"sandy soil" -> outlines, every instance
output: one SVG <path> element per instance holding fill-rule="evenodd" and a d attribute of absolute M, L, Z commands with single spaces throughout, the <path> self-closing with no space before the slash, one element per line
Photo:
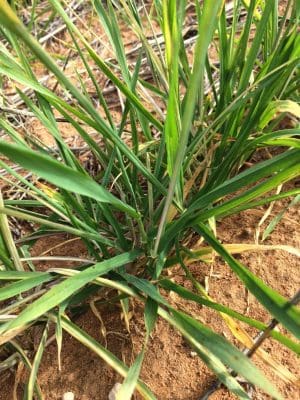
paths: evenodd
<path fill-rule="evenodd" d="M 201 395 L 214 379 L 213 375 L 200 359 L 196 357 L 187 343 L 163 320 L 159 320 L 149 346 L 145 359 L 141 377 L 151 388 L 159 400 L 198 400 Z M 54 342 L 48 346 L 44 354 L 39 374 L 39 381 L 46 400 L 60 400 L 64 392 L 71 391 L 75 393 L 75 400 L 107 400 L 109 392 L 116 382 L 122 382 L 121 378 L 100 359 L 65 333 L 63 342 L 62 359 L 62 371 L 58 371 L 57 348 Z M 141 305 L 136 301 L 131 304 L 133 316 L 130 322 L 130 333 L 127 332 L 125 325 L 121 318 L 121 310 L 116 304 L 98 308 L 105 325 L 106 337 L 101 334 L 101 325 L 91 309 L 74 321 L 125 362 L 130 364 L 141 347 L 144 331 Z M 189 267 L 198 280 L 203 283 L 209 281 L 209 293 L 215 300 L 231 307 L 238 311 L 267 323 L 270 317 L 251 295 L 247 294 L 241 283 L 224 263 L 217 258 L 211 265 L 198 262 Z M 258 253 L 245 253 L 236 257 L 268 284 L 286 297 L 292 297 L 300 285 L 299 262 L 297 257 L 282 251 L 270 251 Z M 264 210 L 259 209 L 245 212 L 223 221 L 218 226 L 219 237 L 226 243 L 254 243 L 255 230 Z M 265 244 L 287 244 L 300 248 L 299 209 L 290 209 Z M 175 295 L 169 295 L 168 300 L 205 323 L 237 344 L 223 320 L 216 312 L 180 299 Z M 296 356 L 273 340 L 267 340 L 263 347 L 274 359 L 299 376 L 300 362 Z M 255 356 L 254 361 L 279 388 L 285 399 L 296 400 L 300 399 L 300 389 L 281 381 L 268 366 Z M 20 340 L 29 355 L 33 355 L 40 336 L 40 328 L 34 328 Z M 75 256 L 82 256 L 85 251 L 84 246 L 78 242 L 72 242 L 52 251 L 51 255 L 71 254 Z M 61 236 L 45 240 L 40 239 L 33 248 L 33 255 L 37 255 L 70 238 Z M 13 370 L 4 380 L 0 396 L 0 400 L 11 400 L 15 379 Z M 179 267 L 175 267 L 170 271 L 176 281 L 191 289 L 190 283 L 186 281 Z M 223 389 L 216 392 L 210 399 L 218 400 L 235 398 Z M 20 400 L 27 374 L 20 372 L 18 390 Z M 254 393 L 253 399 L 268 399 L 269 397 L 259 391 Z M 277 212 L 285 205 L 281 203 L 275 206 L 273 213 Z M 40 270 L 49 268 L 51 264 L 44 263 L 39 265 Z M 254 338 L 255 329 L 246 329 Z"/>

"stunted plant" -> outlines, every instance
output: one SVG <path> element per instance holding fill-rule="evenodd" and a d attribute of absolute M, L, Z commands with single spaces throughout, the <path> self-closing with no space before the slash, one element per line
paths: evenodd
<path fill-rule="evenodd" d="M 16 299 L 10 306 L 5 303 L 1 311 L 0 344 L 16 346 L 15 337 L 37 323 L 45 324 L 45 329 L 34 360 L 30 362 L 20 347 L 16 349 L 31 372 L 26 391 L 27 399 L 43 397 L 35 380 L 46 341 L 49 323 L 55 323 L 59 350 L 64 330 L 96 353 L 125 378 L 117 399 L 130 399 L 135 388 L 147 399 L 155 399 L 154 393 L 138 378 L 148 341 L 158 316 L 166 320 L 181 333 L 222 382 L 241 399 L 249 399 L 248 394 L 234 377 L 233 371 L 278 400 L 282 396 L 246 356 L 228 341 L 183 311 L 176 308 L 160 293 L 161 289 L 174 292 L 183 298 L 216 310 L 228 323 L 237 320 L 264 332 L 266 325 L 212 300 L 187 268 L 192 261 L 205 260 L 216 251 L 265 309 L 296 338 L 300 339 L 300 310 L 234 258 L 232 252 L 248 248 L 221 245 L 213 229 L 222 218 L 286 197 L 299 195 L 299 188 L 274 194 L 273 189 L 298 176 L 300 171 L 299 128 L 280 129 L 280 123 L 287 112 L 299 118 L 299 107 L 295 102 L 298 94 L 300 45 L 297 30 L 299 12 L 296 1 L 289 1 L 285 15 L 278 17 L 276 0 L 263 2 L 235 0 L 230 11 L 222 0 L 198 2 L 155 0 L 150 6 L 140 2 L 122 0 L 102 2 L 94 0 L 91 4 L 108 38 L 113 59 L 103 60 L 74 23 L 67 3 L 49 0 L 52 14 L 60 16 L 72 39 L 72 51 L 77 53 L 88 77 L 84 81 L 78 73 L 76 84 L 29 32 L 5 0 L 0 0 L 0 21 L 3 38 L 0 49 L 0 71 L 2 78 L 32 90 L 33 97 L 16 88 L 29 116 L 36 118 L 55 139 L 55 149 L 50 149 L 31 135 L 21 135 L 10 120 L 1 115 L 0 126 L 10 140 L 0 140 L 0 152 L 12 162 L 1 158 L 0 165 L 6 172 L 4 180 L 17 186 L 26 196 L 25 200 L 6 200 L 0 202 L 0 257 L 2 264 L 0 280 L 7 283 L 0 290 L 0 300 Z M 143 348 L 130 369 L 67 317 L 68 310 L 83 303 L 96 290 L 107 290 L 121 302 L 125 314 L 132 297 L 144 303 L 145 337 Z M 35 271 L 24 242 L 33 243 L 39 237 L 62 232 L 81 238 L 87 249 L 89 259 L 77 259 L 77 268 L 53 268 L 45 272 Z M 96 177 L 90 176 L 72 149 L 65 142 L 60 131 L 61 119 L 74 128 L 101 168 Z M 99 72 L 108 78 L 124 101 L 119 122 L 113 117 L 99 82 Z M 16 248 L 7 222 L 9 216 L 33 222 L 37 228 L 35 232 L 22 238 Z M 132 30 L 140 43 L 135 63 L 129 62 L 118 23 L 122 18 Z M 57 81 L 59 95 L 36 78 L 30 59 L 38 59 Z M 164 271 L 178 263 L 194 286 L 194 292 L 172 282 Z M 249 167 L 244 164 L 256 149 L 279 147 L 283 150 L 279 154 Z M 299 355 L 299 343 L 273 329 L 267 334 Z M 188 41 L 186 17 L 193 6 L 195 38 L 192 57 L 186 46 Z M 31 172 L 45 183 L 38 185 L 18 171 L 11 162 Z M 200 248 L 189 248 L 190 236 L 205 239 Z M 102 113 L 96 108 L 87 87 L 93 85 Z M 142 72 L 146 63 L 151 74 L 145 80 Z M 154 28 L 154 22 L 161 27 L 162 37 Z M 152 39 L 146 34 L 145 23 L 152 32 Z M 217 50 L 213 59 L 210 50 L 213 46 Z"/>

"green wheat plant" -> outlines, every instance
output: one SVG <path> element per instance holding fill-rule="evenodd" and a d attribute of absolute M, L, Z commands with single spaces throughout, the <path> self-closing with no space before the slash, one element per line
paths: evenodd
<path fill-rule="evenodd" d="M 4 114 L 0 114 L 0 127 L 8 139 L 0 139 L 0 164 L 5 182 L 14 184 L 24 195 L 21 200 L 0 199 L 0 281 L 0 300 L 4 304 L 0 312 L 0 345 L 12 345 L 30 371 L 25 399 L 43 398 L 37 382 L 38 370 L 47 339 L 49 325 L 54 324 L 59 349 L 63 332 L 67 332 L 102 358 L 125 379 L 117 399 L 129 400 L 136 388 L 145 399 L 156 399 L 149 387 L 139 377 L 148 342 L 158 316 L 167 321 L 182 335 L 223 384 L 241 399 L 249 399 L 248 395 L 235 377 L 238 374 L 276 399 L 283 398 L 249 358 L 227 340 L 182 310 L 175 309 L 162 294 L 164 289 L 262 331 L 268 327 L 262 322 L 248 317 L 212 300 L 189 271 L 188 264 L 215 252 L 223 259 L 257 300 L 291 335 L 286 336 L 273 329 L 269 333 L 271 337 L 296 353 L 300 354 L 300 310 L 234 258 L 230 248 L 220 244 L 214 228 L 222 218 L 287 197 L 297 198 L 299 189 L 276 192 L 277 187 L 299 176 L 300 168 L 299 127 L 281 128 L 281 121 L 288 114 L 298 118 L 300 39 L 298 34 L 299 10 L 298 2 L 289 0 L 285 15 L 279 17 L 277 0 L 263 2 L 235 0 L 230 19 L 224 1 L 189 2 L 182 0 L 155 0 L 149 5 L 132 0 L 93 0 L 89 4 L 106 33 L 115 62 L 102 59 L 67 12 L 69 4 L 58 0 L 48 0 L 49 11 L 65 25 L 72 40 L 71 49 L 79 58 L 103 112 L 99 113 L 87 89 L 87 82 L 78 75 L 76 83 L 30 32 L 34 17 L 27 28 L 17 16 L 23 7 L 19 3 L 9 6 L 5 0 L 0 0 L 0 73 L 2 78 L 31 90 L 33 97 L 17 89 L 27 112 L 46 128 L 55 141 L 55 152 L 29 134 L 21 134 Z M 123 310 L 128 309 L 130 299 L 134 298 L 144 303 L 145 334 L 143 348 L 132 365 L 128 366 L 71 321 L 69 311 L 82 306 L 91 294 L 107 290 L 121 303 Z M 79 238 L 86 245 L 87 259 L 76 259 L 77 267 L 52 269 L 44 272 L 36 271 L 28 255 L 28 243 L 55 233 L 66 233 Z M 61 135 L 59 118 L 74 128 L 99 166 L 98 176 L 91 176 Z M 36 324 L 43 324 L 44 331 L 34 359 L 30 361 L 13 339 Z M 120 119 L 116 121 L 97 78 L 101 72 L 119 92 L 124 102 Z M 140 44 L 136 60 L 132 65 L 128 59 L 119 26 L 121 18 L 132 31 Z M 15 243 L 8 224 L 11 217 L 32 222 L 37 230 Z M 192 60 L 187 51 L 185 33 L 187 10 L 192 6 L 195 11 L 196 34 Z M 194 292 L 170 281 L 165 272 L 178 263 L 193 284 Z M 38 60 L 58 83 L 59 91 L 52 90 L 37 79 L 32 66 L 32 60 Z M 250 166 L 244 164 L 258 148 L 281 148 L 273 157 Z M 144 29 L 145 14 L 148 25 L 159 24 L 162 35 L 151 42 Z M 191 236 L 204 239 L 203 245 L 197 253 L 185 246 Z M 40 186 L 16 169 L 15 164 L 45 182 Z M 146 62 L 152 79 L 144 79 L 141 72 Z M 218 50 L 214 60 L 209 56 L 212 45 Z"/>

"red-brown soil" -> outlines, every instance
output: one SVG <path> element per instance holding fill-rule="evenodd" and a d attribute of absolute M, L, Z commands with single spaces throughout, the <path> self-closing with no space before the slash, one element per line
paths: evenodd
<path fill-rule="evenodd" d="M 197 400 L 214 379 L 213 375 L 199 358 L 195 356 L 188 344 L 165 322 L 159 318 L 146 355 L 141 377 L 151 388 L 159 400 Z M 46 400 L 57 400 L 62 398 L 63 393 L 70 391 L 75 392 L 75 400 L 107 400 L 109 392 L 116 382 L 122 382 L 121 378 L 99 358 L 70 336 L 65 333 L 63 342 L 62 359 L 62 371 L 58 371 L 57 350 L 55 342 L 49 345 L 44 354 L 39 374 L 39 381 Z M 125 362 L 130 364 L 141 347 L 144 331 L 141 305 L 135 301 L 132 305 L 132 315 L 129 334 L 121 317 L 121 309 L 115 305 L 98 307 L 106 329 L 106 339 L 101 333 L 101 324 L 91 310 L 78 318 L 76 323 Z M 198 262 L 189 267 L 195 276 L 201 283 L 208 279 L 210 296 L 217 301 L 229 306 L 238 311 L 267 323 L 270 317 L 251 295 L 247 294 L 242 284 L 224 263 L 217 258 L 210 265 Z M 296 256 L 277 250 L 265 252 L 248 252 L 236 257 L 268 284 L 285 296 L 291 298 L 300 286 L 299 261 Z M 225 243 L 254 243 L 254 231 L 264 211 L 260 209 L 245 212 L 222 221 L 217 228 L 219 238 Z M 267 244 L 287 244 L 300 248 L 299 209 L 290 209 L 267 241 Z M 237 344 L 225 323 L 216 312 L 182 300 L 178 296 L 169 295 L 169 300 Z M 273 340 L 268 339 L 263 347 L 273 358 L 299 377 L 299 358 Z M 300 399 L 300 390 L 289 384 L 285 384 L 255 355 L 254 360 L 281 391 L 285 399 L 296 400 Z M 77 241 L 53 250 L 50 255 L 63 255 L 82 256 L 85 250 Z M 6 372 L 0 396 L 0 400 L 11 400 L 16 371 Z M 61 236 L 47 241 L 39 240 L 33 249 L 33 254 L 37 255 L 68 239 Z M 40 338 L 39 328 L 35 328 L 21 340 L 26 350 L 33 356 L 36 343 L 35 337 Z M 175 280 L 191 289 L 190 283 L 185 281 L 184 275 L 179 267 L 174 267 L 171 273 Z M 210 398 L 216 400 L 235 398 L 222 388 Z M 253 399 L 268 399 L 268 396 L 259 391 L 254 393 Z M 18 390 L 20 400 L 25 375 L 21 373 Z M 273 213 L 277 212 L 285 205 L 281 203 L 275 205 Z M 43 269 L 49 268 L 50 264 L 45 263 L 38 268 Z M 255 329 L 246 329 L 254 338 Z"/>

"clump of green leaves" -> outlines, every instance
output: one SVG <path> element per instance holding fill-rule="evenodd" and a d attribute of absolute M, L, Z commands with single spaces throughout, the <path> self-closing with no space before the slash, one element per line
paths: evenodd
<path fill-rule="evenodd" d="M 36 382 L 37 371 L 46 342 L 49 322 L 55 322 L 58 345 L 63 329 L 95 352 L 125 378 L 119 399 L 130 399 L 136 386 L 145 399 L 156 399 L 149 388 L 138 378 L 149 336 L 159 315 L 180 332 L 225 385 L 240 398 L 247 399 L 248 395 L 232 375 L 231 369 L 278 400 L 281 396 L 247 357 L 225 339 L 182 311 L 176 310 L 160 293 L 161 287 L 264 331 L 266 327 L 262 322 L 251 319 L 209 299 L 186 267 L 186 261 L 197 256 L 183 245 L 192 233 L 204 238 L 208 246 L 200 251 L 217 252 L 266 310 L 298 339 L 300 339 L 300 310 L 267 285 L 233 257 L 215 236 L 211 227 L 224 217 L 282 198 L 299 194 L 298 189 L 273 195 L 272 190 L 299 175 L 299 129 L 280 129 L 280 122 L 286 113 L 299 114 L 295 101 L 298 94 L 300 45 L 297 30 L 299 15 L 296 1 L 290 1 L 285 16 L 278 17 L 276 0 L 259 3 L 236 0 L 231 15 L 222 0 L 194 2 L 196 35 L 192 63 L 187 50 L 184 32 L 188 5 L 186 1 L 156 0 L 151 7 L 139 7 L 135 1 L 93 1 L 92 6 L 106 32 L 116 63 L 111 63 L 101 58 L 66 12 L 68 5 L 57 0 L 49 0 L 53 13 L 61 18 L 72 38 L 73 47 L 85 68 L 89 83 L 93 85 L 105 117 L 101 117 L 88 93 L 87 84 L 78 74 L 78 86 L 28 31 L 5 1 L 1 0 L 0 28 L 7 45 L 0 45 L 0 73 L 11 81 L 24 85 L 34 92 L 33 98 L 19 91 L 19 95 L 30 113 L 45 126 L 55 140 L 56 148 L 53 152 L 32 137 L 20 135 L 9 120 L 1 116 L 0 125 L 11 141 L 0 140 L 0 153 L 53 186 L 37 186 L 1 159 L 0 166 L 19 182 L 19 190 L 27 194 L 27 200 L 5 200 L 0 202 L 0 257 L 2 264 L 0 280 L 8 283 L 0 289 L 0 300 L 16 299 L 13 305 L 3 309 L 0 327 L 1 344 L 10 343 L 14 337 L 36 323 L 46 324 L 42 340 L 32 364 L 26 359 L 25 363 L 31 371 L 27 392 L 28 399 L 41 395 Z M 95 288 L 100 291 L 109 288 L 118 293 L 124 310 L 130 298 L 136 298 L 145 303 L 145 340 L 143 348 L 130 369 L 66 317 L 68 309 L 84 302 Z M 23 242 L 54 233 L 66 232 L 79 237 L 85 244 L 90 258 L 78 261 L 80 265 L 75 269 L 55 268 L 48 272 L 36 272 L 28 257 L 20 259 L 25 246 L 16 247 L 8 227 L 7 215 L 34 222 L 40 228 Z M 91 177 L 62 137 L 57 115 L 74 128 L 102 169 L 96 178 Z M 116 122 L 108 106 L 97 79 L 96 69 L 105 75 L 125 98 L 120 121 Z M 139 39 L 140 51 L 132 66 L 127 57 L 118 22 L 123 17 Z M 29 62 L 28 54 L 40 61 L 57 80 L 60 90 L 59 95 L 38 81 Z M 200 293 L 196 294 L 170 281 L 163 273 L 166 269 L 178 262 Z M 243 164 L 258 147 L 284 147 L 280 154 L 243 170 Z M 151 28 L 154 20 L 160 25 L 164 41 L 155 36 L 151 43 L 144 30 L 145 16 Z M 271 336 L 295 352 L 300 353 L 299 344 L 272 330 Z M 142 78 L 143 59 L 152 72 L 150 82 Z M 209 56 L 212 44 L 217 48 L 217 60 Z M 163 104 L 163 110 L 150 108 L 147 104 Z M 125 131 L 130 133 L 130 142 L 122 140 Z M 102 143 L 89 133 L 92 129 Z M 47 213 L 41 213 L 41 207 L 47 208 Z"/>

